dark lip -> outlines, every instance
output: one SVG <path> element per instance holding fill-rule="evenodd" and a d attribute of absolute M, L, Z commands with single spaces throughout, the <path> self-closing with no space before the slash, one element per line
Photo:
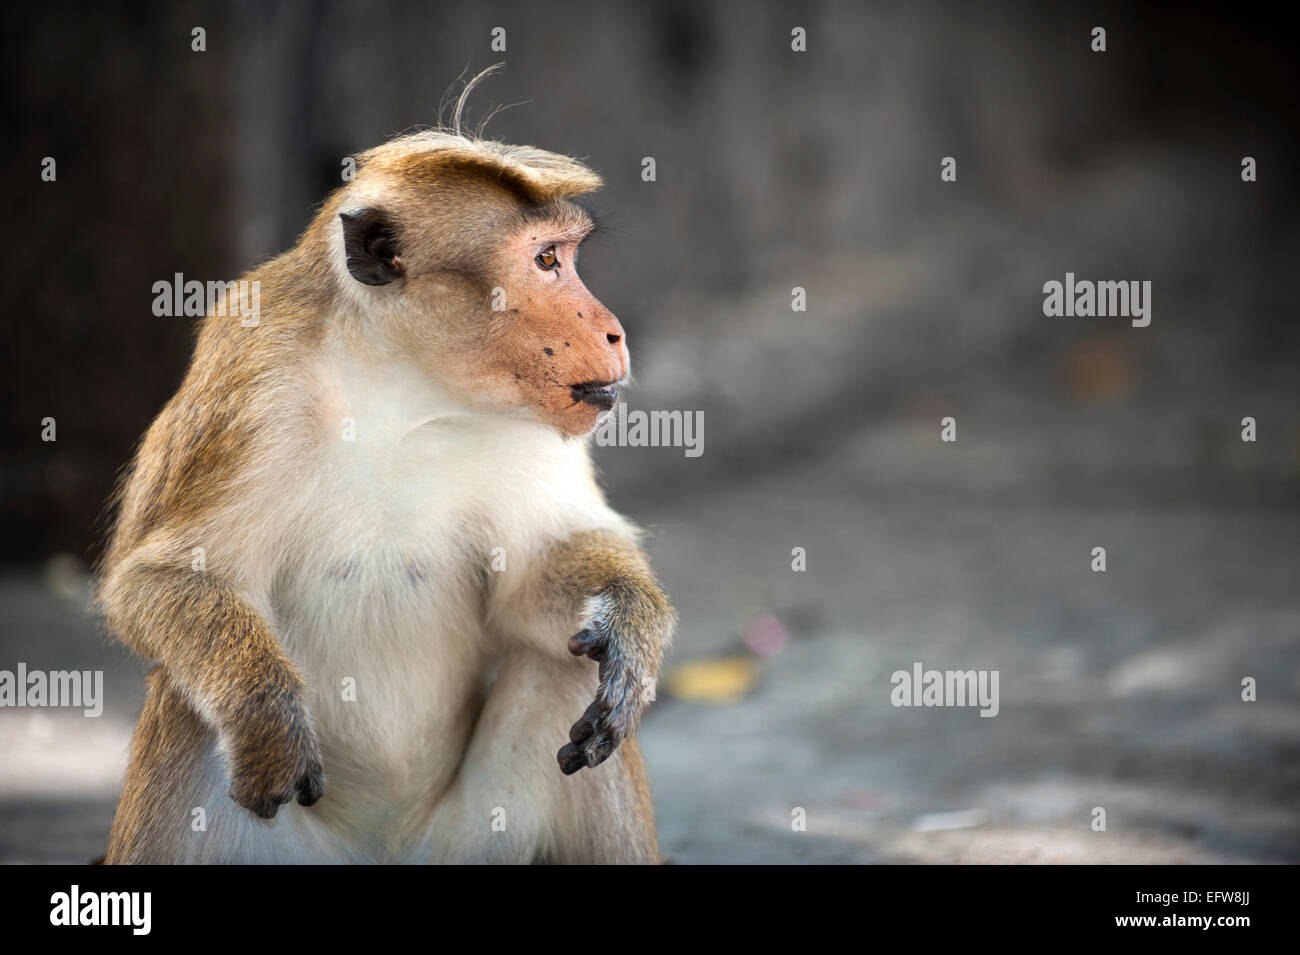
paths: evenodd
<path fill-rule="evenodd" d="M 617 382 L 611 381 L 588 381 L 569 386 L 571 395 L 575 402 L 586 403 L 607 411 L 613 407 L 617 398 Z"/>

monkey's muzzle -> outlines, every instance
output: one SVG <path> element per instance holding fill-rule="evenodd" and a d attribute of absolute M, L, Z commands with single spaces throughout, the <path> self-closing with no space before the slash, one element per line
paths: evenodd
<path fill-rule="evenodd" d="M 613 407 L 617 398 L 617 388 L 615 382 L 586 382 L 569 386 L 574 401 L 592 405 L 607 411 Z"/>

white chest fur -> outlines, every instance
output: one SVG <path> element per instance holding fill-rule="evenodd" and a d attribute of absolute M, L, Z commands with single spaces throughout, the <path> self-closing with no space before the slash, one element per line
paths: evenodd
<path fill-rule="evenodd" d="M 283 646 L 310 682 L 308 702 L 315 718 L 334 791 L 349 793 L 354 804 L 419 809 L 440 792 L 457 766 L 477 712 L 478 693 L 495 652 L 483 625 L 484 582 L 495 562 L 518 569 L 572 529 L 601 524 L 613 517 L 590 479 L 586 447 L 532 420 L 473 414 L 451 400 L 407 365 L 365 366 L 341 359 L 321 369 L 323 434 L 316 454 L 299 461 L 301 498 L 282 510 L 291 525 L 282 537 L 295 552 L 283 555 L 271 597 Z"/>

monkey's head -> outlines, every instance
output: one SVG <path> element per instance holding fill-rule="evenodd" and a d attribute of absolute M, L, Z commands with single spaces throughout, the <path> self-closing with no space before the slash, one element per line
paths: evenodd
<path fill-rule="evenodd" d="M 593 219 L 573 198 L 601 187 L 599 176 L 574 159 L 533 148 L 512 146 L 444 132 L 422 132 L 397 139 L 361 155 L 355 180 L 330 199 L 319 220 L 329 231 L 336 271 L 359 315 L 366 336 L 386 351 L 412 358 L 453 395 L 480 411 L 535 415 L 568 436 L 591 432 L 601 411 L 610 409 L 630 369 L 625 334 L 617 318 L 589 292 L 576 271 L 580 244 L 594 227 Z"/>

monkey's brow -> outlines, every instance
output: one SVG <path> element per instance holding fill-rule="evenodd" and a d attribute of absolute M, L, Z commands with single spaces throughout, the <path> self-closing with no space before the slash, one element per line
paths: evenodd
<path fill-rule="evenodd" d="M 598 222 L 592 212 L 574 202 L 566 200 L 557 200 L 550 202 L 526 206 L 522 210 L 523 219 L 530 224 L 538 224 L 548 226 L 548 232 L 555 238 L 562 238 L 577 242 L 581 241 L 598 228 Z"/>

